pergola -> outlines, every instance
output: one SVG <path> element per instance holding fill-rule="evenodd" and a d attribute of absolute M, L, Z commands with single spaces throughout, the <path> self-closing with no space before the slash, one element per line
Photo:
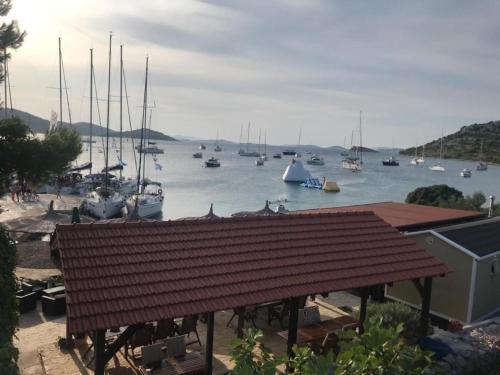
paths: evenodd
<path fill-rule="evenodd" d="M 290 316 L 288 332 L 288 346 L 289 353 L 296 339 L 299 297 L 358 288 L 361 292 L 360 321 L 364 322 L 369 287 L 412 279 L 422 296 L 422 333 L 426 332 L 429 312 L 432 278 L 450 272 L 445 265 L 371 212 L 289 215 L 198 220 L 78 224 L 57 226 L 56 243 L 59 248 L 66 289 L 67 315 L 67 335 L 70 339 L 73 334 L 93 332 L 95 348 L 95 373 L 101 375 L 107 363 L 139 327 L 149 322 L 198 314 L 207 314 L 206 364 L 208 374 L 212 373 L 214 322 L 214 312 L 285 299 L 290 301 Z M 113 344 L 105 348 L 105 332 L 108 328 L 128 326 Z"/>

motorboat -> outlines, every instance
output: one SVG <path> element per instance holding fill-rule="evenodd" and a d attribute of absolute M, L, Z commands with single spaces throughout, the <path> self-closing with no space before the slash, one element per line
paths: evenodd
<path fill-rule="evenodd" d="M 138 151 L 139 153 L 150 154 L 163 154 L 164 152 L 164 150 L 159 148 L 155 146 L 147 147 L 141 147 L 141 145 L 139 145 L 135 147 Z"/>
<path fill-rule="evenodd" d="M 488 167 L 487 163 L 483 162 L 479 162 L 476 167 L 476 170 L 479 171 L 485 171 L 489 168 Z"/>
<path fill-rule="evenodd" d="M 314 178 L 310 177 L 312 178 L 307 178 L 304 182 L 300 184 L 302 186 L 308 188 L 323 189 L 323 185 L 319 180 L 318 178 Z"/>
<path fill-rule="evenodd" d="M 297 152 L 291 149 L 287 149 L 283 151 L 282 154 L 285 155 L 290 155 L 294 156 L 296 153 Z"/>
<path fill-rule="evenodd" d="M 247 151 L 241 150 L 237 153 L 241 156 L 250 157 L 258 157 L 261 155 L 256 151 Z"/>
<path fill-rule="evenodd" d="M 306 162 L 307 164 L 312 165 L 324 165 L 325 163 L 323 158 L 318 156 L 317 154 L 313 154 Z"/>
<path fill-rule="evenodd" d="M 218 145 L 216 145 L 216 147 L 214 149 L 215 152 L 221 152 L 222 150 L 222 148 Z"/>
<path fill-rule="evenodd" d="M 419 158 L 412 158 L 412 160 L 410 162 L 411 165 L 417 165 L 421 164 L 421 159 Z"/>
<path fill-rule="evenodd" d="M 200 143 L 199 149 L 201 150 L 205 150 L 206 148 L 206 146 L 202 143 L 201 145 Z"/>
<path fill-rule="evenodd" d="M 128 214 L 133 217 L 135 216 L 142 218 L 154 217 L 160 215 L 162 211 L 163 201 L 164 201 L 163 192 L 161 188 L 161 183 L 147 180 L 143 182 L 143 189 L 142 193 L 131 196 L 126 202 Z"/>
<path fill-rule="evenodd" d="M 213 157 L 212 157 L 206 161 L 205 162 L 205 166 L 209 168 L 213 168 L 220 167 L 220 161 L 217 159 Z"/>
<path fill-rule="evenodd" d="M 193 154 L 192 157 L 196 159 L 202 158 L 203 156 L 201 152 L 197 152 Z"/>
<path fill-rule="evenodd" d="M 360 159 L 357 157 L 347 157 L 343 159 L 341 163 L 341 167 L 344 169 L 352 170 L 354 172 L 361 171 L 362 169 Z"/>
<path fill-rule="evenodd" d="M 263 166 L 264 164 L 265 159 L 262 156 L 258 158 L 255 162 L 256 166 Z"/>
<path fill-rule="evenodd" d="M 464 168 L 460 173 L 461 177 L 468 178 L 470 178 L 472 174 L 470 169 L 466 168 Z"/>
<path fill-rule="evenodd" d="M 399 161 L 393 156 L 392 156 L 387 159 L 382 161 L 382 164 L 385 166 L 399 166 Z"/>
<path fill-rule="evenodd" d="M 282 158 L 281 153 L 277 153 L 273 155 L 273 158 L 276 159 L 280 159 Z"/>
<path fill-rule="evenodd" d="M 125 199 L 121 194 L 109 189 L 98 188 L 90 193 L 89 193 L 84 202 L 84 207 L 87 213 L 92 216 L 101 219 L 107 219 L 120 216 L 122 208 L 125 206 Z"/>
<path fill-rule="evenodd" d="M 260 155 L 260 158 L 265 161 L 269 160 L 268 159 L 267 154 L 264 153 Z"/>
<path fill-rule="evenodd" d="M 284 182 L 304 182 L 306 179 L 311 178 L 311 173 L 305 168 L 300 160 L 294 158 L 291 162 L 287 167 L 282 177 Z"/>
<path fill-rule="evenodd" d="M 302 154 L 301 156 L 301 153 L 297 152 L 294 156 L 296 157 L 294 158 L 301 158 Z"/>
<path fill-rule="evenodd" d="M 429 170 L 434 171 L 441 172 L 445 172 L 445 168 L 442 166 L 440 162 L 436 163 L 433 166 L 429 167 Z"/>

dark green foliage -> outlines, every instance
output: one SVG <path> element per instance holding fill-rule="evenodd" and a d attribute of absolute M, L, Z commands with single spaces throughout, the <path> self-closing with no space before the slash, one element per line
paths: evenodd
<path fill-rule="evenodd" d="M 420 187 L 413 191 L 408 194 L 406 199 L 406 203 L 410 203 L 423 205 L 436 206 L 440 206 L 445 203 L 451 201 L 449 200 L 463 199 L 463 193 L 456 189 L 443 184 L 444 185 L 434 185 L 426 187 Z"/>
<path fill-rule="evenodd" d="M 358 335 L 353 331 L 347 331 L 342 336 L 340 352 L 336 359 L 336 375 L 363 375 L 367 374 L 376 375 L 424 375 L 432 366 L 432 357 L 431 353 L 423 351 L 417 346 L 412 346 L 405 344 L 401 337 L 403 330 L 403 324 L 386 328 L 382 323 L 382 319 L 378 320 L 372 320 L 366 323 L 366 329 L 364 335 Z"/>
<path fill-rule="evenodd" d="M 13 49 L 19 48 L 22 44 L 26 35 L 25 31 L 20 31 L 18 24 L 16 20 L 12 20 L 9 22 L 3 22 L 0 26 L 0 63 L 4 64 L 5 56 L 6 55 L 8 60 L 10 57 L 9 53 L 4 54 L 4 50 Z M 0 0 L 0 16 L 6 16 L 11 9 L 11 0 Z M 4 69 L 0 77 L 0 81 L 4 81 Z"/>
<path fill-rule="evenodd" d="M 407 195 L 406 203 L 410 203 L 424 205 L 447 208 L 461 209 L 466 210 L 482 211 L 486 210 L 483 206 L 486 202 L 486 198 L 484 194 L 480 192 L 476 192 L 471 196 L 464 197 L 462 192 L 447 185 L 433 185 L 426 187 L 420 187 Z"/>
<path fill-rule="evenodd" d="M 0 225 L 0 322 L 0 374 L 5 375 L 18 374 L 17 362 L 18 352 L 14 346 L 12 339 L 18 324 L 18 313 L 17 302 L 15 295 L 17 289 L 17 285 L 14 273 L 16 262 L 16 248 L 7 233 L 4 227 Z"/>
<path fill-rule="evenodd" d="M 498 151 L 500 148 L 500 121 L 492 121 L 484 124 L 473 124 L 468 126 L 464 126 L 457 132 L 444 137 L 443 140 L 443 158 L 451 158 L 473 160 L 481 160 L 496 163 L 500 163 L 500 155 Z M 440 138 L 429 143 L 425 144 L 425 156 L 439 157 L 440 151 Z M 409 155 L 415 155 L 415 148 L 413 147 L 400 151 L 400 154 Z M 483 143 L 483 152 L 481 155 L 481 143 Z M 422 151 L 422 146 L 419 146 L 419 155 Z"/>
<path fill-rule="evenodd" d="M 51 174 L 61 174 L 69 167 L 71 162 L 80 154 L 82 147 L 80 136 L 71 129 L 58 129 L 47 133 L 44 139 L 40 139 L 33 137 L 28 128 L 18 117 L 0 120 L 0 174 L 1 182 L 4 186 L 8 183 L 8 179 L 11 174 L 16 173 L 19 181 L 25 180 L 32 185 L 47 180 Z"/>

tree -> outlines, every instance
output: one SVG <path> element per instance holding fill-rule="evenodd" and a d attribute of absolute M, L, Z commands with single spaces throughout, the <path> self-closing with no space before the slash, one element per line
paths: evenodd
<path fill-rule="evenodd" d="M 476 192 L 471 196 L 464 197 L 463 193 L 460 191 L 447 185 L 434 185 L 426 187 L 420 187 L 407 195 L 406 203 L 410 203 L 440 207 L 479 211 L 484 211 L 483 205 L 486 203 L 486 198 L 484 194 L 480 192 Z"/>
<path fill-rule="evenodd" d="M 31 184 L 37 184 L 46 180 L 52 175 L 59 175 L 69 168 L 71 162 L 81 153 L 82 145 L 80 136 L 73 129 L 59 128 L 48 132 L 42 140 L 33 136 L 28 128 L 18 117 L 0 120 L 0 177 L 2 185 L 6 185 L 9 181 L 10 176 L 15 173 L 19 181 L 26 181 Z"/>
<path fill-rule="evenodd" d="M 15 49 L 19 48 L 22 44 L 26 36 L 26 31 L 20 31 L 18 24 L 16 20 L 11 20 L 9 23 L 3 22 L 0 28 L 0 62 L 4 67 L 0 80 L 2 82 L 5 78 L 5 57 L 10 58 L 10 56 L 8 53 L 4 53 L 10 48 Z M 0 16 L 6 16 L 11 9 L 12 5 L 12 0 L 0 0 Z"/>
<path fill-rule="evenodd" d="M 17 362 L 18 350 L 14 347 L 12 338 L 18 323 L 18 314 L 17 301 L 15 297 L 17 286 L 14 271 L 16 263 L 16 248 L 13 241 L 9 237 L 4 227 L 0 225 L 0 299 L 1 303 L 0 314 L 0 373 L 5 375 L 18 374 Z"/>

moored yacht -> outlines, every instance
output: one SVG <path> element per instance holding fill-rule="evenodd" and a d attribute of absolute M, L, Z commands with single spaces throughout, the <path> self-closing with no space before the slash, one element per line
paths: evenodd
<path fill-rule="evenodd" d="M 89 215 L 93 216 L 100 219 L 107 219 L 121 216 L 121 211 L 125 204 L 125 199 L 121 194 L 114 191 L 109 188 L 104 189 L 102 188 L 98 188 L 90 193 L 89 193 L 84 201 L 84 206 Z"/>
<path fill-rule="evenodd" d="M 129 215 L 145 218 L 157 216 L 161 214 L 164 199 L 161 187 L 161 183 L 150 181 L 146 179 L 143 183 L 143 188 L 142 193 L 131 196 L 126 203 Z"/>
<path fill-rule="evenodd" d="M 466 168 L 464 168 L 460 173 L 461 177 L 468 178 L 470 178 L 472 174 L 470 169 Z"/>
<path fill-rule="evenodd" d="M 360 159 L 357 157 L 345 157 L 341 162 L 341 168 L 351 170 L 355 172 L 363 170 L 362 169 Z"/>
<path fill-rule="evenodd" d="M 489 168 L 488 167 L 487 163 L 483 162 L 479 162 L 476 167 L 476 170 L 479 171 L 485 171 Z"/>
<path fill-rule="evenodd" d="M 205 162 L 205 166 L 209 168 L 213 168 L 220 167 L 220 161 L 214 157 L 212 157 L 206 161 Z"/>
<path fill-rule="evenodd" d="M 382 164 L 385 166 L 399 166 L 399 161 L 393 156 L 391 156 L 387 159 L 382 161 Z"/>
<path fill-rule="evenodd" d="M 306 163 L 312 165 L 323 165 L 325 164 L 324 159 L 316 154 L 315 154 L 310 157 L 310 158 L 306 160 Z"/>
<path fill-rule="evenodd" d="M 204 155 L 200 152 L 197 152 L 193 154 L 192 157 L 196 159 L 202 158 L 203 156 Z"/>
<path fill-rule="evenodd" d="M 273 155 L 273 158 L 276 159 L 280 159 L 282 158 L 281 153 L 277 153 Z"/>

